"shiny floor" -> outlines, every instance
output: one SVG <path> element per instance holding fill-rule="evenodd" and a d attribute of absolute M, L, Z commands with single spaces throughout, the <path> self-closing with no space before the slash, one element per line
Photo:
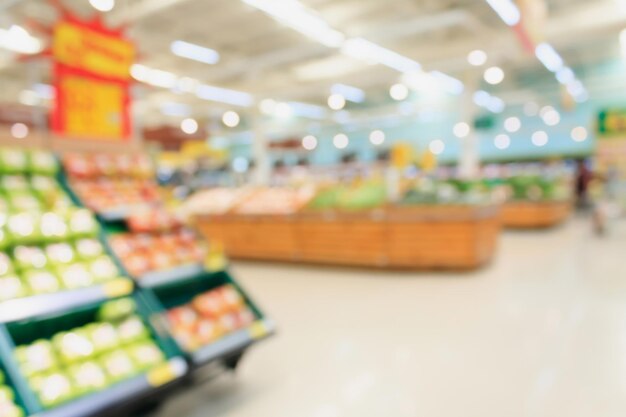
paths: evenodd
<path fill-rule="evenodd" d="M 626 226 L 620 223 L 607 238 L 594 237 L 588 220 L 577 218 L 557 229 L 543 232 L 505 232 L 495 262 L 484 270 L 473 273 L 400 273 L 260 264 L 235 264 L 234 273 L 279 325 L 281 334 L 249 351 L 237 373 L 188 390 L 166 404 L 157 417 L 485 417 L 623 417 L 626 410 Z"/>

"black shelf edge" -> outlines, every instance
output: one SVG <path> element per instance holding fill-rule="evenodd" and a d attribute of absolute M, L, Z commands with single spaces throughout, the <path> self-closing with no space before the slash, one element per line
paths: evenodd
<path fill-rule="evenodd" d="M 127 295 L 132 293 L 134 286 L 132 280 L 124 278 L 120 278 L 104 283 L 90 287 L 47 294 L 37 295 L 29 297 L 5 301 L 0 304 L 0 323 L 6 323 L 53 314 L 68 310 L 88 304 L 122 296 Z"/>
<path fill-rule="evenodd" d="M 274 322 L 268 319 L 262 319 L 255 322 L 247 328 L 239 330 L 215 342 L 201 348 L 190 354 L 193 364 L 197 366 L 201 366 L 222 358 L 226 357 L 274 334 L 275 332 L 275 326 Z"/>
<path fill-rule="evenodd" d="M 142 287 L 148 288 L 152 288 L 173 283 L 195 277 L 206 271 L 202 264 L 192 264 L 177 267 L 162 271 L 149 272 L 141 276 L 136 279 L 137 283 Z"/>
<path fill-rule="evenodd" d="M 112 407 L 116 407 L 141 399 L 162 387 L 181 378 L 187 374 L 189 368 L 186 361 L 181 357 L 176 357 L 169 360 L 166 364 L 147 373 L 117 384 L 101 392 L 89 395 L 53 409 L 39 413 L 31 417 L 86 417 L 100 415 Z"/>

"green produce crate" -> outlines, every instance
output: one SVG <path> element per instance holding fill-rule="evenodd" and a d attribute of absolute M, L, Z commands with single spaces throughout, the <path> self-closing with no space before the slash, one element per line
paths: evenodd
<path fill-rule="evenodd" d="M 2 360 L 0 360 L 0 370 L 4 375 L 5 379 L 2 385 L 5 385 L 12 389 L 15 395 L 14 402 L 17 406 L 21 408 L 25 415 L 27 415 L 25 403 L 22 398 L 21 393 L 24 389 L 18 389 L 12 378 L 8 373 L 4 365 Z M 0 353 L 2 350 L 2 346 L 3 342 L 4 341 L 0 341 Z"/>
<path fill-rule="evenodd" d="M 193 366 L 200 366 L 220 360 L 228 362 L 231 358 L 239 356 L 251 345 L 274 334 L 275 326 L 271 320 L 267 318 L 245 291 L 237 283 L 226 270 L 212 273 L 206 272 L 184 280 L 180 280 L 150 289 L 143 290 L 150 299 L 155 311 L 159 311 L 164 315 L 167 310 L 189 303 L 196 296 L 223 285 L 229 284 L 236 288 L 243 297 L 246 303 L 255 314 L 255 322 L 247 328 L 238 330 L 192 353 L 186 353 Z"/>
<path fill-rule="evenodd" d="M 28 344 L 40 339 L 49 339 L 59 332 L 66 331 L 95 322 L 98 309 L 103 302 L 87 304 L 67 312 L 50 315 L 44 318 L 31 319 L 0 325 L 0 352 L 9 374 L 19 391 L 29 414 L 35 414 L 39 417 L 77 417 L 113 415 L 111 410 L 129 407 L 158 393 L 186 375 L 188 367 L 178 346 L 169 335 L 159 316 L 151 308 L 151 303 L 143 293 L 136 291 L 131 295 L 137 306 L 137 314 L 141 317 L 151 333 L 152 338 L 167 357 L 167 363 L 147 373 L 122 381 L 101 391 L 81 397 L 52 409 L 44 409 L 29 386 L 14 356 L 16 346 Z"/>

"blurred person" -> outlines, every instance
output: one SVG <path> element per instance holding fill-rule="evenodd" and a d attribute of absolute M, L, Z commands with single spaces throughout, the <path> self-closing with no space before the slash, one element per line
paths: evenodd
<path fill-rule="evenodd" d="M 576 204 L 579 209 L 585 209 L 589 208 L 590 201 L 589 200 L 589 187 L 590 183 L 593 178 L 593 174 L 589 168 L 586 160 L 582 159 L 577 161 L 576 171 L 575 178 L 575 186 Z"/>

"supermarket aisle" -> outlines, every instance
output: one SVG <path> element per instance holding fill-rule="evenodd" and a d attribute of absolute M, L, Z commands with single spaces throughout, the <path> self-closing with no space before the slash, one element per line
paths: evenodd
<path fill-rule="evenodd" d="M 588 223 L 576 219 L 557 231 L 535 233 L 505 233 L 498 259 L 489 269 L 473 274 L 399 274 L 272 265 L 240 264 L 235 269 L 242 282 L 279 323 L 281 335 L 249 352 L 237 377 L 227 377 L 185 393 L 168 404 L 158 417 L 373 417 L 390 416 L 485 417 L 622 416 L 626 405 L 626 226 L 604 241 L 592 237 Z"/>

